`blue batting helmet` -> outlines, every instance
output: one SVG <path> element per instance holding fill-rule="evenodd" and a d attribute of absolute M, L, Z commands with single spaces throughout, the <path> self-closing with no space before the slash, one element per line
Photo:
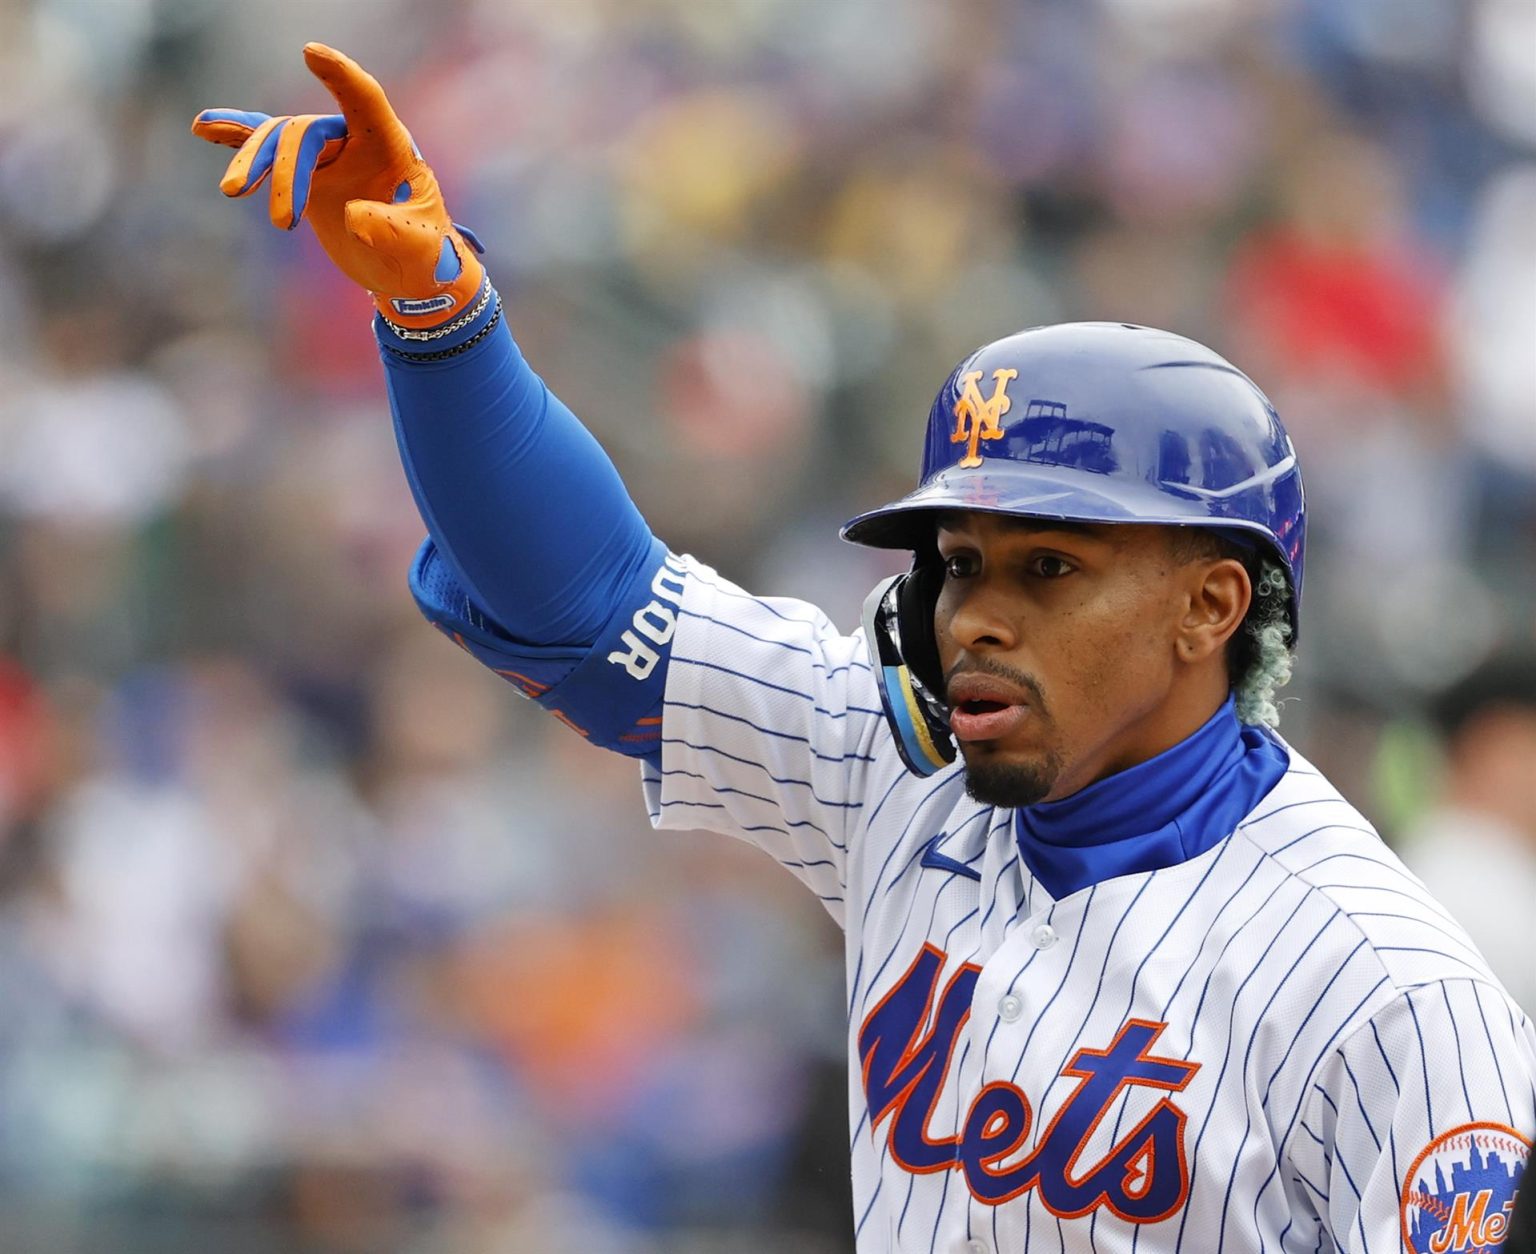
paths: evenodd
<path fill-rule="evenodd" d="M 960 364 L 942 387 L 930 411 L 920 484 L 909 496 L 853 518 L 841 531 L 846 540 L 878 547 L 929 550 L 937 511 L 967 510 L 1088 522 L 1121 522 L 1214 528 L 1258 544 L 1282 565 L 1288 577 L 1292 644 L 1299 625 L 1305 526 L 1303 483 L 1293 446 L 1270 402 L 1252 381 L 1211 349 L 1169 332 L 1118 323 L 1072 323 L 1029 329 L 984 346 Z M 925 775 L 953 760 L 945 712 L 926 656 L 935 584 L 917 571 L 877 587 L 866 606 L 866 627 L 878 669 L 892 685 L 881 693 L 909 766 Z"/>

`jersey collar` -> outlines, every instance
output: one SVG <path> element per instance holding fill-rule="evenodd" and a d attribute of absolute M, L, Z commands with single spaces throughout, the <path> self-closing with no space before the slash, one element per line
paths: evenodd
<path fill-rule="evenodd" d="M 1290 764 L 1283 746 L 1263 729 L 1239 724 L 1231 696 L 1194 734 L 1151 759 L 1099 781 L 1066 798 L 1016 810 L 1015 830 L 1022 860 L 1047 891 L 1058 900 L 1091 885 L 1120 876 L 1147 872 L 1193 859 L 1225 838 L 1275 785 Z"/>

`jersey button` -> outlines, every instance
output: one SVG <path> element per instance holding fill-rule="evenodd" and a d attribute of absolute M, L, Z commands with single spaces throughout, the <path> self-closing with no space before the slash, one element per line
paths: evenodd
<path fill-rule="evenodd" d="M 990 1254 L 989 1247 L 985 1241 L 978 1239 L 972 1239 L 965 1242 L 961 1248 L 962 1254 Z"/>
<path fill-rule="evenodd" d="M 1048 924 L 1041 924 L 1035 928 L 1031 934 L 1031 942 L 1035 948 L 1042 950 L 1047 949 L 1054 945 L 1059 938 L 1057 933 Z"/>
<path fill-rule="evenodd" d="M 1002 997 L 998 1004 L 998 1016 L 1004 1023 L 1015 1023 L 1021 1016 L 1023 1008 L 1021 1000 L 1016 996 L 1010 994 Z"/>

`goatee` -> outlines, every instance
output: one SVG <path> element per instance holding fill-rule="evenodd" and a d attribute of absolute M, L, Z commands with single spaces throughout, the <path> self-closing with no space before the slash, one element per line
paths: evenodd
<path fill-rule="evenodd" d="M 1021 808 L 1036 804 L 1049 795 L 1060 772 L 1060 762 L 1053 756 L 1048 756 L 1043 762 L 1029 764 L 996 762 L 967 763 L 965 786 L 969 796 L 980 803 L 1002 808 Z"/>

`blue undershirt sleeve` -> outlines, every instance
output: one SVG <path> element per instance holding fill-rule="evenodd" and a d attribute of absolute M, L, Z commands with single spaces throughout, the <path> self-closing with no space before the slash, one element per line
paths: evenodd
<path fill-rule="evenodd" d="M 380 318 L 375 323 L 403 467 L 429 534 L 411 570 L 411 592 L 428 619 L 498 674 L 595 742 L 634 757 L 659 752 L 659 716 L 670 632 L 654 630 L 671 619 L 680 582 L 663 544 L 653 536 L 600 444 L 528 366 L 506 326 L 495 291 L 487 285 L 477 309 L 445 330 L 403 337 Z M 651 628 L 651 641 L 637 639 L 635 625 Z"/>

